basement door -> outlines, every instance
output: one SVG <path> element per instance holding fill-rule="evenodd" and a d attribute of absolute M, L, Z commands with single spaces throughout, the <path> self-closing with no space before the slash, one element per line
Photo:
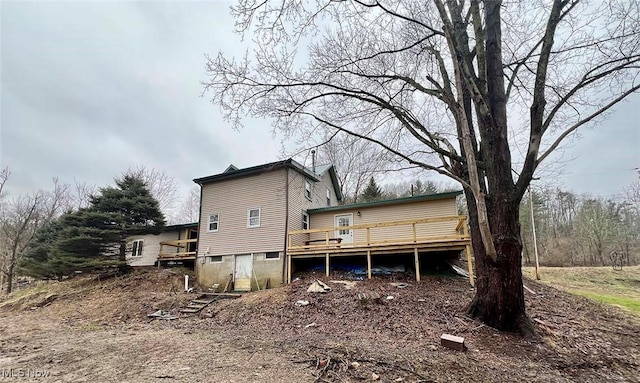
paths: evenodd
<path fill-rule="evenodd" d="M 335 226 L 336 228 L 352 226 L 353 222 L 353 214 L 344 214 L 340 215 L 335 215 Z M 341 238 L 343 243 L 353 243 L 353 229 L 337 229 L 336 234 L 337 238 Z"/>
<path fill-rule="evenodd" d="M 253 259 L 252 254 L 244 254 L 235 256 L 234 287 L 234 291 L 251 291 L 251 280 L 253 268 Z"/>

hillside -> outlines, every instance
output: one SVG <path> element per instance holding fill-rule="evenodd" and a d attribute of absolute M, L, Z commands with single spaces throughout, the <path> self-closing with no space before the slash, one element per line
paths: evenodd
<path fill-rule="evenodd" d="M 150 270 L 99 282 L 89 276 L 36 287 L 19 292 L 0 303 L 0 369 L 27 369 L 49 371 L 52 379 L 61 381 L 144 382 L 267 381 L 290 382 L 319 381 L 342 382 L 368 381 L 427 382 L 566 382 L 637 381 L 640 365 L 640 320 L 620 309 L 566 293 L 545 285 L 526 281 L 535 294 L 527 293 L 527 309 L 542 335 L 539 339 L 523 339 L 516 335 L 500 333 L 464 316 L 464 308 L 474 294 L 466 280 L 448 275 L 425 276 L 420 284 L 408 277 L 382 277 L 349 283 L 332 282 L 319 275 L 309 274 L 289 286 L 247 294 L 238 299 L 215 302 L 197 316 L 184 316 L 172 321 L 149 320 L 146 315 L 157 310 L 175 310 L 198 295 L 182 293 L 182 273 L 164 270 Z M 465 337 L 468 351 L 460 352 L 440 347 L 439 338 L 444 332 Z M 333 289 L 327 293 L 307 293 L 307 287 L 318 277 Z M 299 300 L 310 301 L 308 306 L 296 306 Z M 401 289 L 391 283 L 402 283 L 409 285 Z"/>

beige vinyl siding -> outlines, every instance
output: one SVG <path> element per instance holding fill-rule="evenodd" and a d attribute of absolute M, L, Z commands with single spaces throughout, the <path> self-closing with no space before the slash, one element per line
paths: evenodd
<path fill-rule="evenodd" d="M 335 215 L 353 214 L 353 225 L 369 224 L 417 219 L 441 217 L 457 215 L 457 210 L 455 197 L 450 199 L 432 200 L 417 202 L 361 208 L 347 210 L 312 213 L 311 218 L 312 229 L 329 228 L 335 227 Z M 411 225 L 376 228 L 370 229 L 370 241 L 381 241 L 401 239 L 413 239 L 413 230 Z M 416 226 L 417 237 L 421 237 L 449 235 L 455 235 L 456 221 L 420 224 Z M 366 242 L 366 229 L 360 229 L 354 231 L 354 242 Z M 311 239 L 324 239 L 325 233 L 315 233 L 311 235 Z M 330 237 L 335 237 L 336 233 L 331 230 Z M 361 214 L 360 218 L 357 213 L 359 210 Z"/>
<path fill-rule="evenodd" d="M 177 240 L 179 235 L 179 230 L 174 231 L 170 231 L 155 235 L 151 234 L 129 238 L 127 241 L 127 248 L 126 259 L 128 264 L 132 266 L 152 266 L 157 260 L 160 249 L 160 242 L 172 240 Z M 132 245 L 134 240 L 143 240 L 142 257 L 131 257 Z M 168 247 L 165 247 L 166 251 L 170 251 Z"/>
<path fill-rule="evenodd" d="M 326 207 L 326 191 L 328 187 L 331 194 L 331 202 L 332 206 L 338 205 L 335 191 L 328 170 L 323 176 L 320 182 L 315 182 L 296 171 L 290 170 L 289 173 L 290 202 L 289 209 L 289 231 L 302 230 L 302 216 L 308 209 Z M 309 239 L 309 234 L 298 234 L 291 236 L 291 245 L 296 246 L 303 245 L 305 240 Z M 310 201 L 304 196 L 305 186 L 305 179 L 313 184 L 312 195 L 312 201 Z M 313 225 L 313 218 L 310 214 L 310 225 Z"/>
<path fill-rule="evenodd" d="M 327 207 L 326 200 L 326 191 L 328 187 L 331 194 L 331 206 L 337 205 L 337 200 L 336 195 L 331 178 L 327 170 L 323 176 L 320 181 L 315 183 L 314 187 L 313 200 L 313 208 Z"/>
<path fill-rule="evenodd" d="M 304 182 L 306 178 L 301 174 L 293 170 L 289 170 L 289 224 L 288 231 L 301 230 L 302 228 L 302 213 L 311 207 L 311 202 L 304 196 Z M 302 245 L 304 240 L 308 239 L 308 235 L 296 235 L 291 237 L 291 241 L 290 245 Z"/>
<path fill-rule="evenodd" d="M 279 169 L 251 176 L 205 184 L 202 189 L 202 218 L 200 222 L 199 235 L 198 256 L 206 256 L 251 253 L 275 251 L 282 251 L 284 246 L 285 217 L 286 201 L 286 169 Z M 261 208 L 260 227 L 254 228 L 247 228 L 247 211 L 254 208 Z M 219 214 L 219 228 L 217 232 L 208 232 L 208 224 L 209 214 Z"/>

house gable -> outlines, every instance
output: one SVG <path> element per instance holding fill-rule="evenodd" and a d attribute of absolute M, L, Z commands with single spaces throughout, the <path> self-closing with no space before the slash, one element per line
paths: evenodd
<path fill-rule="evenodd" d="M 201 187 L 201 208 L 198 241 L 198 260 L 195 265 L 198 281 L 204 285 L 224 284 L 230 275 L 236 276 L 241 271 L 237 265 L 242 264 L 244 269 L 247 260 L 251 258 L 251 266 L 259 279 L 270 279 L 273 284 L 284 280 L 283 270 L 287 231 L 302 226 L 303 214 L 307 209 L 337 205 L 343 199 L 334 167 L 330 165 L 310 169 L 291 159 L 240 169 L 230 164 L 224 172 L 210 176 L 194 179 Z"/>

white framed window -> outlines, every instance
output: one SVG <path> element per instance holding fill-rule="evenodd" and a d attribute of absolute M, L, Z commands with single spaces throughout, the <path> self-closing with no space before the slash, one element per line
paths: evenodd
<path fill-rule="evenodd" d="M 304 230 L 308 230 L 310 227 L 310 218 L 308 214 L 309 213 L 303 212 L 302 215 L 302 229 Z"/>
<path fill-rule="evenodd" d="M 218 263 L 222 262 L 222 256 L 209 256 L 209 263 Z"/>
<path fill-rule="evenodd" d="M 142 256 L 143 246 L 143 240 L 135 240 L 134 242 L 133 240 L 132 247 L 131 256 L 134 257 L 140 257 Z"/>
<path fill-rule="evenodd" d="M 217 214 L 210 214 L 209 217 L 208 228 L 208 232 L 217 232 L 219 228 L 219 214 L 215 213 Z"/>
<path fill-rule="evenodd" d="M 280 257 L 280 253 L 278 252 L 268 252 L 266 253 L 265 254 L 265 259 L 279 259 Z"/>
<path fill-rule="evenodd" d="M 260 227 L 261 215 L 261 208 L 253 208 L 247 210 L 247 227 L 249 228 L 253 228 Z"/>
<path fill-rule="evenodd" d="M 305 196 L 307 199 L 311 201 L 312 199 L 312 185 L 310 181 L 305 179 L 305 191 L 304 189 Z"/>
<path fill-rule="evenodd" d="M 331 192 L 329 188 L 327 188 L 326 191 L 326 204 L 327 206 L 331 206 Z"/>

